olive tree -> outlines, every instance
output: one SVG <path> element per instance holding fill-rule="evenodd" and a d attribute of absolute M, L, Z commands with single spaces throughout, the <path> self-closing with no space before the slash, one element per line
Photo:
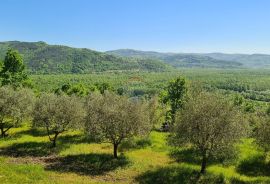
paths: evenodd
<path fill-rule="evenodd" d="M 83 119 L 84 115 L 83 105 L 81 102 L 80 98 L 73 96 L 60 95 L 50 94 L 42 94 L 38 99 L 35 105 L 34 118 L 33 120 L 34 126 L 45 127 L 50 141 L 52 142 L 52 146 L 55 147 L 57 138 L 60 134 L 66 131 L 71 128 L 79 127 Z"/>
<path fill-rule="evenodd" d="M 190 98 L 189 100 L 182 110 L 177 114 L 176 123 L 174 127 L 173 133 L 173 137 L 176 145 L 191 145 L 197 150 L 201 157 L 201 169 L 200 173 L 204 175 L 208 160 L 212 158 L 217 158 L 221 156 L 227 156 L 224 154 L 228 153 L 234 149 L 234 145 L 238 140 L 245 135 L 247 128 L 246 124 L 242 117 L 237 110 L 232 107 L 226 100 L 215 94 L 205 93 L 207 92 L 203 92 L 194 97 Z"/>
<path fill-rule="evenodd" d="M 86 132 L 93 135 L 99 136 L 102 140 L 107 141 L 113 144 L 113 154 L 116 159 L 117 157 L 117 150 L 119 145 L 124 139 L 129 138 L 136 135 L 144 135 L 150 131 L 151 127 L 149 120 L 149 116 L 146 110 L 146 105 L 142 102 L 128 99 L 128 98 L 111 93 L 106 92 L 103 95 L 99 94 L 93 94 L 89 95 L 86 101 L 86 120 L 85 124 Z"/>
<path fill-rule="evenodd" d="M 12 128 L 14 127 L 18 127 L 22 122 L 24 118 L 28 118 L 31 114 L 34 101 L 34 95 L 32 91 L 28 89 L 22 89 L 14 90 L 13 88 L 9 87 L 1 87 L 0 90 L 0 124 L 1 136 L 3 137 L 7 136 L 7 132 Z"/>

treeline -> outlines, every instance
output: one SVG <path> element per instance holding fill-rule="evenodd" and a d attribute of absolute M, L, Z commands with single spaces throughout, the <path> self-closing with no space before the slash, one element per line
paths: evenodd
<path fill-rule="evenodd" d="M 6 137 L 10 128 L 21 126 L 24 120 L 32 120 L 32 128 L 44 128 L 47 132 L 49 138 L 54 148 L 56 145 L 56 141 L 59 135 L 66 131 L 76 129 L 83 130 L 84 132 L 97 140 L 102 140 L 111 142 L 114 146 L 114 156 L 117 157 L 117 147 L 122 141 L 122 140 L 135 135 L 143 135 L 148 134 L 152 127 L 150 119 L 154 119 L 150 109 L 152 103 L 137 99 L 129 99 L 126 97 L 107 92 L 103 94 L 97 93 L 93 93 L 84 98 L 76 96 L 60 95 L 44 93 L 36 97 L 32 91 L 27 89 L 18 89 L 14 90 L 11 86 L 0 87 L 0 128 L 2 137 Z"/>
<path fill-rule="evenodd" d="M 249 86 L 251 85 L 242 81 L 233 80 L 229 80 L 221 83 L 216 83 L 214 86 L 219 89 L 229 90 L 234 91 L 239 93 L 244 97 L 248 99 L 259 101 L 269 102 L 270 100 L 270 92 L 266 90 L 264 90 L 260 88 L 254 87 L 256 88 Z"/>

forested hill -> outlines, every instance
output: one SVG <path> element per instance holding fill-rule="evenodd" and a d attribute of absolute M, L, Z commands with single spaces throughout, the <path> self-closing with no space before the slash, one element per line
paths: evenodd
<path fill-rule="evenodd" d="M 211 58 L 217 59 L 229 61 L 236 61 L 242 63 L 245 67 L 252 68 L 270 68 L 270 55 L 264 54 L 233 54 L 215 53 L 211 53 L 207 54 L 203 54 L 206 56 L 213 57 Z"/>
<path fill-rule="evenodd" d="M 112 55 L 107 53 L 99 52 L 88 49 L 73 48 L 65 46 L 57 45 L 50 45 L 43 42 L 27 42 L 12 41 L 8 42 L 0 42 L 0 62 L 4 59 L 6 51 L 10 48 L 17 49 L 23 57 L 28 70 L 32 73 L 85 73 L 105 71 L 120 70 L 131 70 L 154 71 L 165 71 L 171 69 L 171 67 L 160 61 L 156 59 L 148 58 L 130 58 Z"/>
<path fill-rule="evenodd" d="M 120 49 L 118 50 L 109 51 L 106 53 L 114 54 L 120 56 L 132 57 L 151 58 L 162 60 L 166 63 L 176 67 L 186 66 L 189 67 L 216 67 L 221 68 L 226 67 L 233 68 L 237 67 L 252 68 L 265 68 L 270 69 L 270 55 L 264 54 L 236 54 L 214 53 L 204 53 L 206 54 L 198 53 L 164 53 L 149 51 L 141 51 L 129 49 Z"/>
<path fill-rule="evenodd" d="M 231 60 L 227 60 L 211 57 L 207 55 L 202 54 L 198 54 L 176 53 L 164 53 L 149 51 L 141 51 L 129 49 L 121 49 L 117 50 L 109 51 L 107 53 L 113 54 L 119 56 L 131 57 L 136 58 L 146 58 L 157 59 L 161 60 L 170 65 L 174 67 L 188 67 L 207 68 L 238 68 L 243 67 L 242 63 Z"/>

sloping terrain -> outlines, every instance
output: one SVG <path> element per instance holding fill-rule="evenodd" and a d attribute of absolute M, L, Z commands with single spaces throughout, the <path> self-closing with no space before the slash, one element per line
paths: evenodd
<path fill-rule="evenodd" d="M 210 68 L 237 68 L 242 67 L 243 64 L 239 62 L 232 61 L 220 59 L 218 59 L 205 55 L 201 54 L 197 54 L 175 53 L 163 53 L 148 51 L 140 51 L 128 49 L 118 49 L 120 50 L 109 51 L 106 53 L 114 54 L 119 56 L 123 56 L 137 58 L 146 58 L 157 59 L 161 60 L 170 65 L 178 68 L 183 67 Z"/>
<path fill-rule="evenodd" d="M 162 62 L 155 59 L 145 58 L 130 58 L 122 57 L 100 52 L 95 51 L 88 49 L 81 49 L 58 45 L 49 45 L 44 42 L 24 42 L 12 41 L 10 42 L 0 42 L 0 60 L 3 60 L 6 52 L 8 48 L 13 48 L 18 50 L 23 57 L 28 69 L 32 73 L 85 73 L 105 71 L 116 70 L 132 70 L 155 71 L 164 71 L 171 68 Z"/>
<path fill-rule="evenodd" d="M 205 55 L 216 59 L 217 59 L 229 61 L 236 61 L 241 63 L 245 66 L 251 68 L 270 68 L 270 55 L 262 54 L 232 54 L 214 53 L 205 54 Z"/>

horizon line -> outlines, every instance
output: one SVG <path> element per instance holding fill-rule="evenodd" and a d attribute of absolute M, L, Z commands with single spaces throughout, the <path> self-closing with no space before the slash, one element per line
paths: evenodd
<path fill-rule="evenodd" d="M 188 52 L 164 51 L 158 51 L 154 49 L 150 50 L 146 49 L 147 50 L 135 48 L 121 48 L 105 50 L 101 50 L 96 48 L 84 47 L 80 47 L 70 44 L 53 43 L 46 41 L 39 40 L 37 41 L 30 41 L 12 40 L 1 40 L 0 43 L 7 42 L 20 42 L 31 43 L 35 43 L 42 42 L 48 45 L 59 46 L 64 46 L 77 49 L 86 49 L 99 52 L 107 52 L 121 50 L 130 50 L 142 52 L 152 52 L 164 54 L 219 54 L 238 55 L 270 55 L 270 53 L 254 52 L 250 53 L 234 52 L 225 52 L 219 51 L 201 52 L 195 52 L 197 51 L 192 52 Z"/>

